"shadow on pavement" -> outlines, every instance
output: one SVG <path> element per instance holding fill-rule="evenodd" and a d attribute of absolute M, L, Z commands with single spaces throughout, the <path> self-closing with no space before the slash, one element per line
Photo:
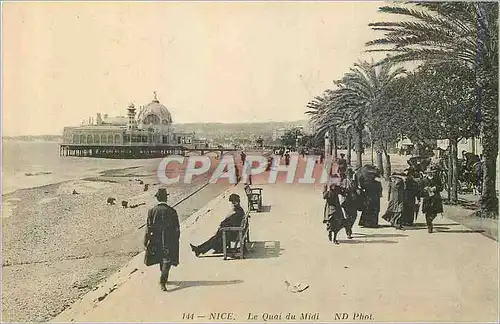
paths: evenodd
<path fill-rule="evenodd" d="M 486 231 L 484 230 L 446 230 L 442 231 L 438 229 L 436 232 L 443 233 L 482 233 Z"/>
<path fill-rule="evenodd" d="M 280 256 L 280 252 L 285 250 L 280 247 L 280 241 L 256 241 L 254 242 L 250 242 L 248 249 L 248 253 L 245 254 L 245 258 L 250 259 L 273 258 L 276 258 Z"/>
<path fill-rule="evenodd" d="M 178 286 L 172 289 L 168 289 L 169 292 L 171 292 L 183 289 L 192 287 L 211 286 L 215 286 L 230 285 L 243 283 L 243 280 L 237 280 L 207 281 L 201 280 L 199 281 L 172 281 L 167 284 L 172 285 Z"/>
<path fill-rule="evenodd" d="M 351 239 L 352 240 L 337 240 L 342 244 L 370 244 L 374 243 L 385 244 L 399 243 L 397 241 L 387 240 L 368 240 L 364 241 Z"/>
<path fill-rule="evenodd" d="M 462 224 L 458 223 L 438 223 L 440 224 L 435 224 L 433 225 L 442 226 L 458 226 Z M 426 223 L 414 223 L 414 226 L 421 226 L 425 227 L 427 226 Z"/>
<path fill-rule="evenodd" d="M 399 234 L 370 234 L 356 233 L 352 233 L 356 236 L 352 236 L 355 238 L 357 237 L 359 238 L 363 238 L 378 237 L 383 238 L 402 237 L 406 237 L 409 235 Z"/>
<path fill-rule="evenodd" d="M 275 258 L 280 256 L 280 251 L 284 251 L 285 249 L 280 248 L 280 241 L 254 241 L 247 244 L 247 252 L 245 252 L 245 259 L 254 259 L 271 258 Z M 201 255 L 200 258 L 223 258 L 223 253 L 215 253 L 205 255 Z M 239 260 L 241 259 L 233 258 L 229 257 L 226 261 L 233 260 Z"/>
<path fill-rule="evenodd" d="M 273 206 L 270 205 L 265 205 L 267 206 L 262 206 L 261 209 L 260 213 L 261 211 L 261 213 L 264 212 L 269 212 L 271 211 L 271 207 Z"/>
<path fill-rule="evenodd" d="M 411 227 L 407 226 L 406 228 L 405 226 L 405 231 L 418 230 L 427 230 L 427 226 L 413 226 Z M 449 230 L 449 227 L 438 226 L 434 225 L 433 228 L 436 230 Z"/>

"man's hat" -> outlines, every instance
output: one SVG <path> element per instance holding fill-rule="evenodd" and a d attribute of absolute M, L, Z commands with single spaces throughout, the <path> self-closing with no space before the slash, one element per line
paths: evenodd
<path fill-rule="evenodd" d="M 231 194 L 229 197 L 229 201 L 232 202 L 238 202 L 239 204 L 240 200 L 240 196 L 237 194 Z"/>
<path fill-rule="evenodd" d="M 159 188 L 156 194 L 155 195 L 156 198 L 158 199 L 167 198 L 169 194 L 168 193 L 166 188 Z"/>

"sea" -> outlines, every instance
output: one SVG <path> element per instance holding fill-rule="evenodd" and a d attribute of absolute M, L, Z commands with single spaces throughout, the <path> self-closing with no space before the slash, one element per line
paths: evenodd
<path fill-rule="evenodd" d="M 7 139 L 9 140 L 2 140 L 2 195 L 8 194 L 20 189 L 31 188 L 76 179 L 98 175 L 101 171 L 144 165 L 147 163 L 153 164 L 157 159 L 150 159 L 146 160 L 142 159 L 108 159 L 84 157 L 63 157 L 59 156 L 59 143 L 54 141 L 24 141 Z"/>

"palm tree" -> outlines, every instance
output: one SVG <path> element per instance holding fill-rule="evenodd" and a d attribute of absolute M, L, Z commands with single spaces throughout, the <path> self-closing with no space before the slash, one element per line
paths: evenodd
<path fill-rule="evenodd" d="M 329 141 L 330 139 L 330 147 L 333 148 L 333 156 L 337 159 L 337 130 L 341 116 L 338 114 L 331 111 L 332 100 L 334 97 L 334 91 L 330 90 L 326 90 L 322 96 L 317 96 L 312 101 L 307 104 L 308 111 L 305 113 L 311 115 L 311 121 L 316 125 L 316 132 L 315 136 L 318 138 L 323 138 L 327 132 L 330 134 Z M 328 154 L 332 154 L 332 152 L 328 152 Z"/>
<path fill-rule="evenodd" d="M 340 110 L 344 109 L 345 114 L 352 123 L 353 129 L 356 135 L 357 166 L 362 166 L 362 145 L 363 141 L 362 134 L 365 125 L 372 131 L 373 129 L 371 121 L 377 118 L 377 113 L 381 108 L 378 104 L 378 99 L 385 88 L 389 86 L 392 82 L 406 73 L 405 68 L 397 67 L 391 62 L 386 63 L 379 65 L 375 65 L 373 61 L 370 63 L 362 61 L 355 64 L 353 68 L 339 81 L 335 83 L 339 88 L 338 94 L 336 101 L 339 105 Z"/>
<path fill-rule="evenodd" d="M 344 130 L 345 132 L 347 144 L 347 164 L 350 165 L 351 165 L 352 159 L 352 131 L 353 127 L 352 124 L 346 123 Z"/>
<path fill-rule="evenodd" d="M 483 144 L 483 154 L 485 163 L 483 171 L 483 188 L 481 202 L 481 208 L 483 212 L 497 212 L 498 200 L 495 189 L 496 169 L 496 163 L 498 152 L 498 20 L 498 2 L 422 2 L 407 6 L 385 6 L 380 8 L 381 12 L 403 15 L 412 19 L 400 22 L 380 22 L 369 24 L 373 29 L 385 32 L 385 37 L 368 42 L 368 46 L 382 45 L 390 47 L 369 50 L 390 52 L 394 54 L 381 62 L 384 63 L 388 61 L 395 62 L 422 61 L 430 63 L 457 62 L 474 71 L 476 78 L 477 119 L 479 120 Z"/>
<path fill-rule="evenodd" d="M 321 96 L 316 97 L 307 106 L 309 109 L 306 113 L 311 115 L 311 121 L 317 125 L 318 134 L 323 134 L 327 131 L 335 130 L 339 126 L 343 126 L 347 127 L 348 133 L 348 159 L 350 159 L 350 134 L 355 133 L 355 144 L 357 156 L 357 166 L 362 167 L 363 139 L 363 131 L 366 126 L 370 127 L 371 123 L 370 119 L 376 118 L 377 111 L 381 108 L 377 106 L 378 98 L 382 93 L 384 88 L 388 86 L 395 80 L 406 72 L 403 68 L 394 68 L 394 64 L 387 63 L 380 66 L 364 61 L 356 63 L 342 79 L 334 82 L 336 86 L 336 90 L 328 90 Z M 389 157 L 386 151 L 387 162 L 390 163 Z"/>

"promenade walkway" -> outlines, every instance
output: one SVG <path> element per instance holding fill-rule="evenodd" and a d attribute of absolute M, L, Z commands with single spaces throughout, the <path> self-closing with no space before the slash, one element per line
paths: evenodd
<path fill-rule="evenodd" d="M 91 292 L 57 317 L 54 321 L 144 322 L 221 321 L 275 321 L 328 322 L 340 319 L 346 321 L 428 321 L 477 322 L 498 320 L 498 243 L 441 216 L 435 220 L 437 233 L 428 234 L 424 225 L 402 232 L 392 228 L 366 229 L 355 226 L 353 240 L 347 240 L 343 230 L 339 235 L 341 245 L 334 245 L 328 241 L 322 217 L 324 203 L 321 197 L 322 186 L 318 184 L 264 184 L 262 176 L 254 179 L 264 190 L 264 212 L 251 214 L 250 226 L 251 250 L 246 260 L 224 260 L 219 256 L 194 257 L 188 243 L 198 244 L 213 234 L 229 208 L 228 195 L 234 191 L 244 197 L 243 184 L 231 188 L 189 218 L 182 226 L 181 238 L 180 265 L 171 271 L 167 293 L 158 289 L 159 271 L 158 266 L 144 267 L 142 253 L 95 291 Z M 285 282 L 309 284 L 309 288 L 301 293 L 292 293 L 287 290 Z M 385 196 L 382 200 L 382 211 L 388 206 Z M 425 220 L 420 216 L 419 223 Z"/>

